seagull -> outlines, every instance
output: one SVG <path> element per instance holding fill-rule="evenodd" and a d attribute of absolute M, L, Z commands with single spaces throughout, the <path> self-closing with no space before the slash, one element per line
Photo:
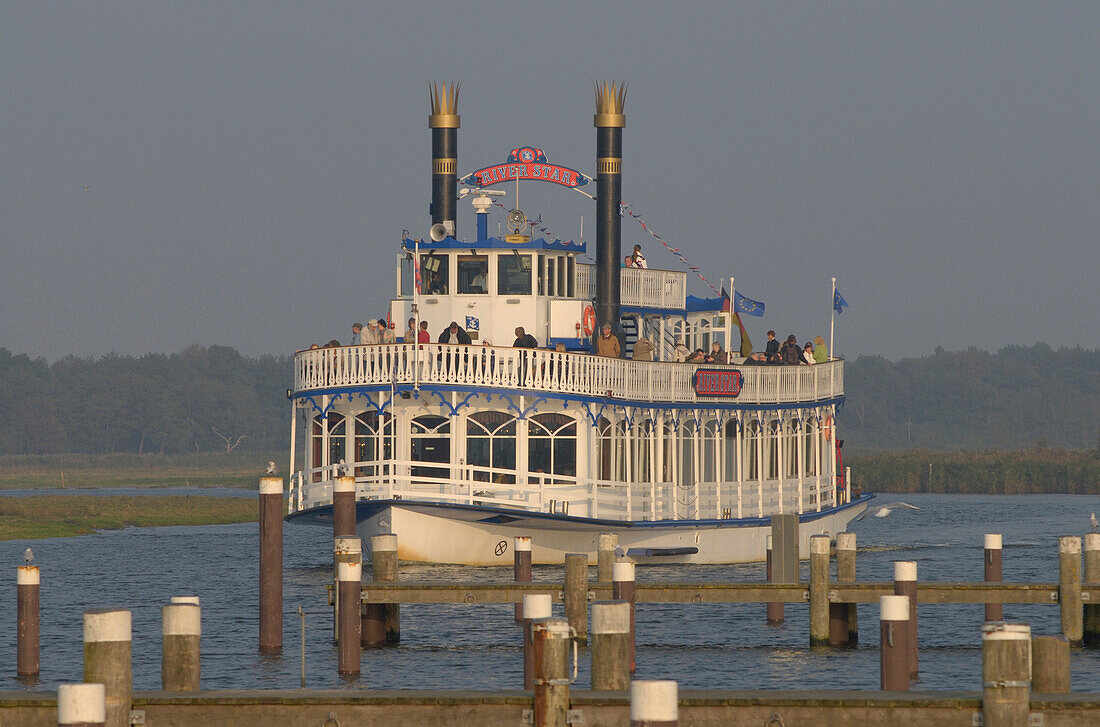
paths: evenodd
<path fill-rule="evenodd" d="M 82 186 L 82 191 L 86 191 L 84 192 L 90 191 L 91 188 L 88 186 L 84 186 L 83 188 Z"/>
<path fill-rule="evenodd" d="M 907 508 L 915 510 L 920 510 L 920 508 L 904 502 L 887 503 L 874 511 L 874 517 L 879 518 L 884 518 L 889 516 L 892 510 L 901 507 Z M 860 521 L 873 511 L 868 509 L 855 518 L 855 521 Z"/>
<path fill-rule="evenodd" d="M 1100 520 L 1099 522 L 1096 515 L 1094 511 L 1090 516 L 1090 523 L 1092 531 L 1096 531 L 1100 530 Z"/>
<path fill-rule="evenodd" d="M 346 464 L 344 459 L 340 459 L 340 460 L 337 466 L 337 472 L 339 476 L 344 476 L 348 473 L 348 468 Z"/>
<path fill-rule="evenodd" d="M 273 461 L 269 461 L 266 469 L 264 474 L 271 475 L 278 475 L 278 469 L 276 463 Z"/>
<path fill-rule="evenodd" d="M 26 564 L 30 564 L 34 558 L 34 554 L 31 548 L 26 548 L 23 554 L 24 560 Z"/>

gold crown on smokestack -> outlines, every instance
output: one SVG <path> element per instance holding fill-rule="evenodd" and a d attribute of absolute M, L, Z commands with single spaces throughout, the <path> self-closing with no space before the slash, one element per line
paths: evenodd
<path fill-rule="evenodd" d="M 606 81 L 597 81 L 594 85 L 597 112 L 594 117 L 594 127 L 625 127 L 625 116 L 624 111 L 627 86 L 626 82 Z"/>
<path fill-rule="evenodd" d="M 460 88 L 460 82 L 440 83 L 430 82 L 429 86 L 431 106 L 431 114 L 429 118 L 429 128 L 460 128 L 460 118 L 457 112 L 457 100 Z"/>

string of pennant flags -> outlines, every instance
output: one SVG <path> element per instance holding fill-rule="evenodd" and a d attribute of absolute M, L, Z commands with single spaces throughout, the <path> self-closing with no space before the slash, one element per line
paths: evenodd
<path fill-rule="evenodd" d="M 680 248 L 674 248 L 658 234 L 652 230 L 641 216 L 630 209 L 630 205 L 624 203 L 620 203 L 620 215 L 631 217 L 651 236 L 659 242 L 680 261 L 683 265 L 696 274 L 698 278 L 706 284 L 712 291 L 721 296 L 723 293 L 711 283 L 701 272 L 701 268 L 695 265 L 685 256 L 680 252 Z"/>

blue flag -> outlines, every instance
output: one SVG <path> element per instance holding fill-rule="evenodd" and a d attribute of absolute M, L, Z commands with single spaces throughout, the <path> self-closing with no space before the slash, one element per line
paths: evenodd
<path fill-rule="evenodd" d="M 843 313 L 843 309 L 849 306 L 839 291 L 834 289 L 834 297 L 833 306 L 835 311 L 838 315 Z"/>
<path fill-rule="evenodd" d="M 763 317 L 765 310 L 765 304 L 743 296 L 740 292 L 735 290 L 735 312 L 742 313 L 757 317 Z"/>

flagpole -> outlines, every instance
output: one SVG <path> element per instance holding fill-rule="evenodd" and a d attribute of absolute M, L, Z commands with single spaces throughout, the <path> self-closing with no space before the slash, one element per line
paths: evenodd
<path fill-rule="evenodd" d="M 419 356 L 420 346 L 418 341 L 419 337 L 420 323 L 420 291 L 423 272 L 420 271 L 419 238 L 416 238 L 414 245 L 414 258 L 413 265 L 414 273 L 413 277 L 414 309 L 415 325 L 414 336 L 414 390 L 419 391 L 419 381 L 420 377 Z M 419 271 L 420 275 L 416 275 Z"/>
<path fill-rule="evenodd" d="M 829 353 L 830 357 L 835 357 L 834 342 L 835 314 L 836 277 L 831 277 L 832 292 L 830 298 L 830 338 Z"/>
<path fill-rule="evenodd" d="M 730 309 L 728 313 L 726 324 L 727 362 L 732 355 L 732 322 L 734 314 L 733 299 L 733 294 L 734 278 L 730 277 Z"/>

